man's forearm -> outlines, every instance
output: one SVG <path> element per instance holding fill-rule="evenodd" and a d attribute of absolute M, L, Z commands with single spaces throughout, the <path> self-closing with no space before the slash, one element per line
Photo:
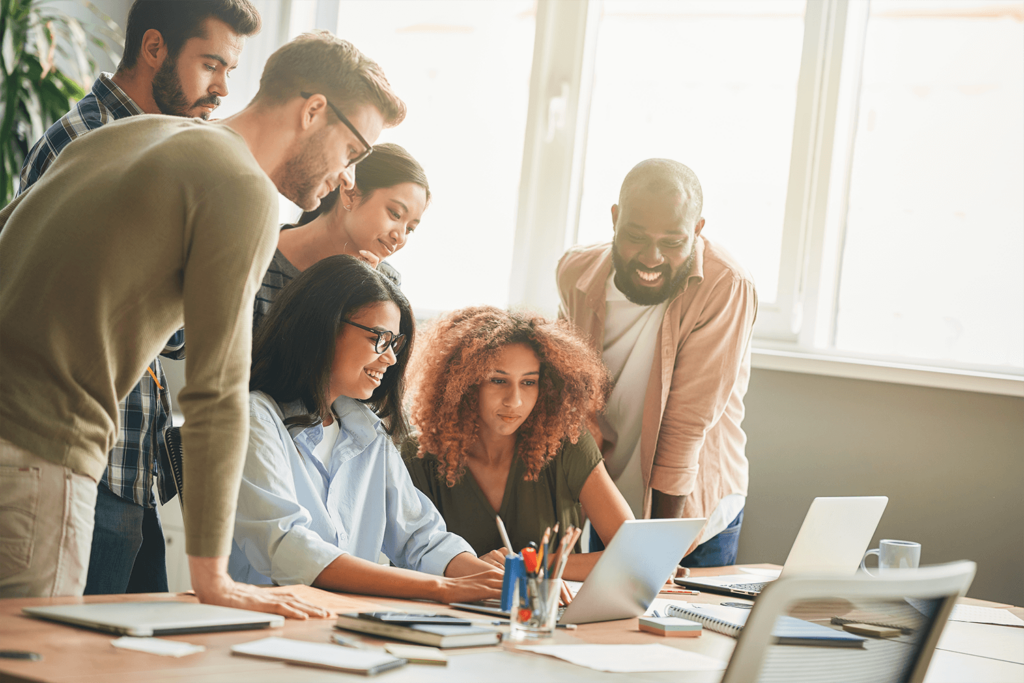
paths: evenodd
<path fill-rule="evenodd" d="M 652 489 L 651 519 L 673 519 L 682 518 L 686 495 L 677 496 L 664 493 L 656 489 Z"/>

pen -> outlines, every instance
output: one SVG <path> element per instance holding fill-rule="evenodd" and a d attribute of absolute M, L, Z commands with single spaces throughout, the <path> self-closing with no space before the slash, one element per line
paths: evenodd
<path fill-rule="evenodd" d="M 660 591 L 661 593 L 665 593 L 687 595 L 701 595 L 700 591 L 687 589 L 666 588 Z"/>
<path fill-rule="evenodd" d="M 509 538 L 504 524 L 499 515 L 496 515 L 496 524 L 503 543 L 509 555 L 515 555 L 511 542 Z"/>

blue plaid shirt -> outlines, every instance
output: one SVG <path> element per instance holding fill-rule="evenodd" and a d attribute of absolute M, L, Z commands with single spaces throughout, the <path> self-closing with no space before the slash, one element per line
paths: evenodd
<path fill-rule="evenodd" d="M 154 359 L 140 381 L 120 404 L 120 429 L 117 441 L 108 458 L 108 466 L 101 481 L 119 497 L 147 507 L 154 507 L 153 482 L 155 477 L 161 501 L 166 502 L 176 494 L 162 438 L 169 421 L 171 402 L 165 375 L 158 359 Z M 52 125 L 30 151 L 21 170 L 19 194 L 25 191 L 39 179 L 64 148 L 79 136 L 115 120 L 145 112 L 110 79 L 111 74 L 102 73 L 88 94 L 60 119 Z M 174 359 L 185 358 L 184 330 L 179 330 L 169 341 L 161 355 Z"/>

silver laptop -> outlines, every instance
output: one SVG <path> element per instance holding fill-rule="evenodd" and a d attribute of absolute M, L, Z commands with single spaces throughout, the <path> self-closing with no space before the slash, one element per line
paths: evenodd
<path fill-rule="evenodd" d="M 820 497 L 813 500 L 784 565 L 781 576 L 805 573 L 816 573 L 840 575 L 854 575 L 880 520 L 888 501 L 887 496 L 869 497 Z M 749 573 L 714 577 L 677 578 L 674 583 L 688 588 L 749 598 L 756 597 L 770 580 Z"/>
<path fill-rule="evenodd" d="M 679 561 L 702 529 L 706 519 L 684 519 L 631 520 L 623 523 L 582 585 L 571 603 L 561 613 L 558 623 L 579 624 L 630 618 L 644 614 L 665 583 L 672 575 Z M 510 616 L 496 604 L 474 603 L 453 603 L 451 607 L 506 617 Z"/>
<path fill-rule="evenodd" d="M 211 605 L 171 601 L 135 602 L 95 603 L 23 608 L 23 612 L 34 617 L 124 635 L 144 637 L 180 634 L 284 627 L 285 620 L 283 616 Z"/>

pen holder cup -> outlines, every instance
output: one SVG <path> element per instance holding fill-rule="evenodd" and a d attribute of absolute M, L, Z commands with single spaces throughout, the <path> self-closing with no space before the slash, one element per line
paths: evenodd
<path fill-rule="evenodd" d="M 510 639 L 516 641 L 528 640 L 552 637 L 557 619 L 561 582 L 557 580 L 546 580 L 533 577 L 524 577 L 519 580 L 518 585 L 513 591 L 510 619 Z"/>

